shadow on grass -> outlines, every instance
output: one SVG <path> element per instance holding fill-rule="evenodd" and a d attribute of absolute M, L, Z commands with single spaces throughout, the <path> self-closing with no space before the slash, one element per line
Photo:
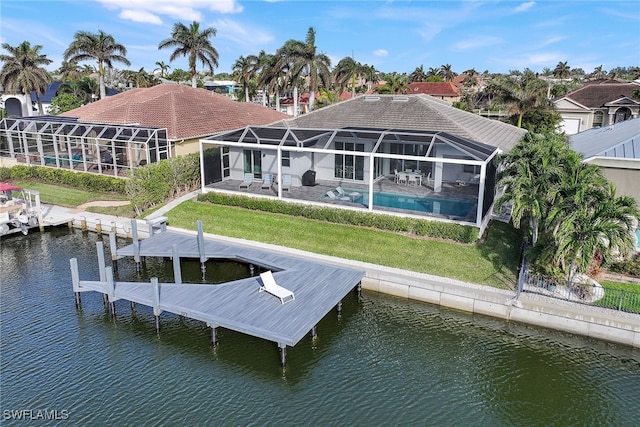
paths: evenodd
<path fill-rule="evenodd" d="M 498 282 L 503 284 L 505 289 L 515 290 L 517 282 L 517 276 L 523 240 L 523 234 L 521 230 L 515 229 L 512 225 L 497 221 L 492 221 L 489 226 L 486 237 L 482 242 L 478 243 L 478 248 L 481 256 L 490 261 L 494 267 L 495 270 L 493 282 Z"/>

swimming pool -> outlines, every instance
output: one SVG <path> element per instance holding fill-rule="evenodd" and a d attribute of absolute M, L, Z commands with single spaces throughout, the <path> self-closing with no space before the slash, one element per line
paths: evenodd
<path fill-rule="evenodd" d="M 466 218 L 475 208 L 477 202 L 469 200 L 457 200 L 431 196 L 418 196 L 398 193 L 384 192 L 373 192 L 373 201 L 374 207 L 385 207 L 429 213 Z M 368 205 L 368 194 L 361 190 L 344 188 L 345 192 L 358 192 L 362 193 L 362 198 L 356 198 L 355 201 Z"/>

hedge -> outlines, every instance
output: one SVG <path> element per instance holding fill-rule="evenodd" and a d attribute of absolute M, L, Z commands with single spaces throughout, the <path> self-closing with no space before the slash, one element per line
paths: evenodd
<path fill-rule="evenodd" d="M 4 167 L 0 168 L 0 177 L 3 181 L 8 180 L 37 180 L 51 184 L 60 184 L 92 191 L 125 193 L 126 180 L 119 178 L 97 174 L 81 173 L 68 170 L 39 166 L 16 165 L 10 168 Z"/>
<path fill-rule="evenodd" d="M 446 239 L 464 243 L 472 243 L 476 241 L 478 232 L 476 228 L 453 223 L 396 216 L 360 211 L 340 209 L 329 207 L 323 207 L 287 202 L 281 200 L 256 198 L 239 195 L 233 195 L 211 192 L 198 195 L 198 200 L 220 205 L 233 206 L 254 210 L 296 216 L 335 223 L 367 227 L 396 232 L 401 232 L 421 236 Z"/>

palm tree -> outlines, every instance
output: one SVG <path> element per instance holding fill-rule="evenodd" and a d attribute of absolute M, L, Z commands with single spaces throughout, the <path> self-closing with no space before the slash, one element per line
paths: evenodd
<path fill-rule="evenodd" d="M 439 76 L 443 78 L 446 82 L 452 81 L 457 75 L 458 74 L 453 71 L 452 70 L 452 66 L 449 64 L 445 64 L 447 65 L 442 65 L 438 73 Z"/>
<path fill-rule="evenodd" d="M 570 69 L 572 69 L 568 66 L 566 61 L 564 62 L 559 62 L 553 71 L 553 76 L 559 79 L 564 79 L 568 78 L 571 74 Z"/>
<path fill-rule="evenodd" d="M 164 78 L 166 72 L 171 68 L 170 65 L 167 64 L 162 61 L 158 61 L 154 64 L 158 66 L 155 70 L 154 68 L 154 72 L 159 70 L 160 72 L 160 77 L 163 78 Z"/>
<path fill-rule="evenodd" d="M 408 76 L 399 74 L 393 73 L 386 76 L 386 83 L 383 85 L 377 88 L 376 92 L 382 94 L 405 94 L 409 91 L 408 84 Z"/>
<path fill-rule="evenodd" d="M 371 90 L 372 86 L 380 82 L 380 74 L 373 65 L 370 66 L 366 64 L 362 68 L 363 77 L 365 79 L 368 90 Z"/>
<path fill-rule="evenodd" d="M 59 73 L 62 80 L 69 80 L 74 81 L 78 80 L 82 77 L 82 73 L 80 68 L 76 62 L 62 61 L 61 66 L 56 72 Z"/>
<path fill-rule="evenodd" d="M 314 28 L 310 27 L 307 32 L 305 42 L 291 39 L 286 42 L 283 47 L 279 49 L 281 55 L 280 59 L 282 62 L 279 68 L 283 68 L 284 64 L 288 64 L 291 77 L 289 81 L 293 82 L 300 76 L 306 76 L 309 80 L 309 110 L 312 110 L 315 97 L 315 93 L 318 89 L 319 80 L 323 83 L 324 87 L 329 87 L 331 75 L 330 70 L 331 62 L 329 58 L 326 54 L 317 52 L 317 48 L 315 44 L 316 33 Z"/>
<path fill-rule="evenodd" d="M 105 77 L 105 67 L 111 68 L 114 61 L 121 62 L 128 66 L 131 64 L 126 57 L 126 48 L 121 44 L 117 43 L 113 37 L 100 29 L 96 34 L 85 31 L 79 31 L 74 34 L 74 40 L 64 52 L 64 59 L 71 62 L 78 62 L 88 60 L 96 60 L 98 65 L 98 69 L 100 88 L 100 99 L 106 98 Z"/>
<path fill-rule="evenodd" d="M 525 114 L 531 112 L 538 110 L 547 110 L 551 108 L 551 103 L 547 96 L 548 86 L 546 82 L 529 72 L 521 76 L 514 76 L 504 77 L 493 80 L 487 89 L 487 93 L 494 92 L 498 100 L 504 103 L 512 114 L 517 115 L 516 126 L 522 128 L 522 119 Z"/>
<path fill-rule="evenodd" d="M 423 82 L 427 79 L 427 75 L 424 70 L 423 65 L 419 65 L 421 66 L 416 68 L 409 76 L 409 82 Z"/>
<path fill-rule="evenodd" d="M 333 71 L 335 81 L 337 88 L 341 91 L 348 87 L 351 88 L 352 97 L 355 96 L 356 80 L 363 70 L 363 66 L 350 57 L 346 57 L 339 61 Z M 329 91 L 325 90 L 325 95 Z"/>
<path fill-rule="evenodd" d="M 528 133 L 523 140 L 519 143 L 507 154 L 501 158 L 501 168 L 498 174 L 496 188 L 503 189 L 503 193 L 496 202 L 496 206 L 500 207 L 509 200 L 512 204 L 512 220 L 515 228 L 521 228 L 525 219 L 528 223 L 532 245 L 536 246 L 540 232 L 540 228 L 545 226 L 549 212 L 556 197 L 558 184 L 562 175 L 563 167 L 561 160 L 569 149 L 565 137 L 557 134 L 539 135 Z"/>
<path fill-rule="evenodd" d="M 217 31 L 213 26 L 200 31 L 200 24 L 194 20 L 188 27 L 181 23 L 175 23 L 170 38 L 164 40 L 159 43 L 158 49 L 176 47 L 170 57 L 170 62 L 181 56 L 188 57 L 189 68 L 191 72 L 192 84 L 193 88 L 197 87 L 196 80 L 197 72 L 196 67 L 198 59 L 213 75 L 214 71 L 214 67 L 218 67 L 218 52 L 212 45 L 210 39 L 215 36 Z"/>
<path fill-rule="evenodd" d="M 233 66 L 232 70 L 235 78 L 238 82 L 242 84 L 245 95 L 245 102 L 250 102 L 249 93 L 249 83 L 254 76 L 253 65 L 249 57 L 245 57 L 241 55 L 236 61 Z"/>
<path fill-rule="evenodd" d="M 0 60 L 3 64 L 0 74 L 0 84 L 8 91 L 17 93 L 19 90 L 26 96 L 35 91 L 40 116 L 44 114 L 42 103 L 40 97 L 46 90 L 47 84 L 50 80 L 49 73 L 42 67 L 51 63 L 53 61 L 40 53 L 41 45 L 36 45 L 32 47 L 27 40 L 15 47 L 12 46 L 7 43 L 2 43 L 2 48 L 6 50 L 9 54 L 0 54 Z"/>

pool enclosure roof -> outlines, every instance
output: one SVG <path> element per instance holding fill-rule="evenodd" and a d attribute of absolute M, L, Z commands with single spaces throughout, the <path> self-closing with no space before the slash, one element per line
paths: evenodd
<path fill-rule="evenodd" d="M 347 127 L 339 129 L 325 129 L 250 126 L 243 128 L 215 135 L 204 140 L 221 143 L 227 142 L 239 144 L 254 144 L 258 145 L 285 148 L 289 147 L 306 148 L 315 148 L 319 150 L 329 150 L 335 140 L 356 140 L 360 141 L 365 140 L 374 141 L 371 152 L 376 153 L 384 143 L 411 144 L 429 145 L 424 157 L 435 157 L 435 151 L 432 147 L 436 144 L 444 144 L 453 148 L 477 161 L 486 161 L 494 156 L 498 148 L 443 132 L 399 129 L 383 129 L 360 127 Z"/>
<path fill-rule="evenodd" d="M 35 117 L 5 118 L 0 123 L 0 131 L 7 132 L 17 132 L 78 137 L 87 137 L 105 139 L 124 142 L 130 142 L 167 141 L 167 128 L 158 128 L 139 126 L 134 124 L 128 125 L 84 122 L 79 122 L 77 118 L 54 116 L 39 116 Z"/>

